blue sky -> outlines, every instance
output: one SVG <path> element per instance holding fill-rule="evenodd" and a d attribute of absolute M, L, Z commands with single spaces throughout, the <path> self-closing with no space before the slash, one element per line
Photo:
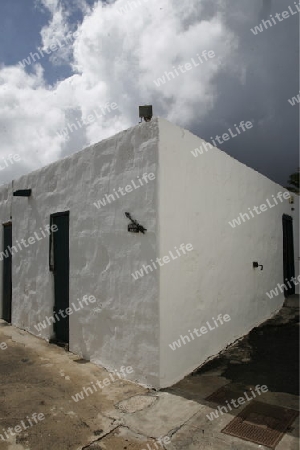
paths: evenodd
<path fill-rule="evenodd" d="M 51 19 L 51 14 L 49 10 L 34 0 L 1 0 L 0 5 L 0 28 L 3 37 L 0 42 L 0 63 L 7 65 L 16 65 L 25 58 L 32 52 L 41 46 L 41 38 L 40 31 Z M 49 62 L 49 58 L 45 57 L 41 62 L 41 64 L 45 70 L 45 79 L 52 84 L 71 75 L 72 71 L 68 64 L 62 64 L 58 67 Z M 81 8 L 74 6 L 74 1 L 72 8 L 68 7 L 69 16 L 68 21 L 74 28 L 83 21 L 84 14 Z M 98 0 L 84 0 L 88 6 L 92 6 Z M 32 68 L 30 65 L 26 70 L 31 73 Z M 64 4 L 68 5 L 68 1 L 64 0 Z"/>
<path fill-rule="evenodd" d="M 41 46 L 41 39 L 40 30 L 51 20 L 51 14 L 48 9 L 39 4 L 34 0 L 1 0 L 0 5 L 0 30 L 2 30 L 2 36 L 6 37 L 0 41 L 0 62 L 6 65 L 16 65 L 21 59 L 21 61 L 37 48 Z M 45 78 L 48 83 L 52 84 L 71 75 L 72 71 L 68 64 L 63 64 L 58 67 L 49 62 L 49 58 L 45 57 L 41 62 L 41 64 L 45 70 Z M 69 18 L 69 22 L 76 26 L 76 24 L 82 22 L 83 16 L 81 9 L 74 7 Z M 30 66 L 25 69 L 30 73 L 34 67 Z M 95 0 L 90 0 L 86 2 L 92 6 Z"/>
<path fill-rule="evenodd" d="M 0 60 L 8 65 L 14 65 L 22 58 L 30 53 L 30 51 L 41 43 L 40 30 L 50 19 L 50 12 L 44 9 L 44 13 L 41 13 L 41 10 L 34 7 L 34 2 L 30 0 L 1 0 L 0 5 L 0 26 L 2 37 L 0 44 Z"/>

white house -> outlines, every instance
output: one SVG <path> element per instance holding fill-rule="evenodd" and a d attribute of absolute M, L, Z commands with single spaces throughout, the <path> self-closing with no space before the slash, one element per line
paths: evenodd
<path fill-rule="evenodd" d="M 299 275 L 299 252 L 297 203 L 292 204 L 289 193 L 282 187 L 214 147 L 206 146 L 207 150 L 195 157 L 192 151 L 204 144 L 200 138 L 162 119 L 141 124 L 12 182 L 0 188 L 1 248 L 0 288 L 2 317 L 14 325 L 42 338 L 67 343 L 70 351 L 109 369 L 133 366 L 132 379 L 158 388 L 170 386 L 201 365 L 231 343 L 271 316 L 282 306 L 285 294 L 294 292 L 290 277 Z M 296 247 L 293 256 L 292 225 Z"/>

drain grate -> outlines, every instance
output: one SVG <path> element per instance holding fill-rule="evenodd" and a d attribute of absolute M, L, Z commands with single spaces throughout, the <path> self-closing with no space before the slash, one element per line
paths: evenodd
<path fill-rule="evenodd" d="M 221 432 L 258 444 L 274 449 L 282 438 L 284 434 L 298 416 L 298 411 L 254 401 L 237 415 Z"/>

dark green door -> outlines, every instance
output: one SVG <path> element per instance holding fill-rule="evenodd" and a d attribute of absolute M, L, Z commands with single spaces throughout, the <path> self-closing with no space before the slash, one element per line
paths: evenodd
<path fill-rule="evenodd" d="M 293 230 L 293 221 L 292 217 L 287 215 L 283 215 L 283 256 L 284 278 L 284 283 L 287 289 L 285 291 L 285 297 L 295 294 L 295 284 L 291 281 L 292 277 L 295 277 L 294 256 Z"/>
<path fill-rule="evenodd" d="M 69 212 L 65 212 L 51 215 L 51 225 L 56 225 L 57 231 L 51 233 L 51 240 L 50 251 L 52 254 L 53 264 L 51 268 L 54 275 L 54 294 L 55 298 L 54 303 L 54 315 L 56 313 L 54 325 L 55 340 L 59 343 L 69 343 L 69 315 L 64 312 L 69 306 Z"/>
<path fill-rule="evenodd" d="M 12 224 L 8 223 L 3 225 L 3 249 L 5 256 L 3 260 L 3 280 L 2 303 L 2 318 L 7 322 L 11 323 L 12 297 L 12 256 L 7 247 L 12 247 Z"/>

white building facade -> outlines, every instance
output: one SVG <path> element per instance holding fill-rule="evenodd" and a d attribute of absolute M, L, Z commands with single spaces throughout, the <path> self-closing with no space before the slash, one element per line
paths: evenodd
<path fill-rule="evenodd" d="M 299 211 L 296 197 L 293 204 L 285 189 L 214 147 L 196 157 L 190 152 L 204 143 L 201 139 L 163 119 L 153 119 L 14 181 L 0 189 L 1 251 L 0 284 L 2 317 L 18 327 L 47 340 L 64 341 L 73 353 L 111 370 L 130 365 L 133 369 L 132 380 L 158 388 L 170 386 L 217 354 L 228 345 L 274 314 L 282 305 L 289 287 L 277 287 L 288 281 L 294 265 L 294 276 L 299 276 Z M 293 226 L 294 245 L 290 239 Z"/>

